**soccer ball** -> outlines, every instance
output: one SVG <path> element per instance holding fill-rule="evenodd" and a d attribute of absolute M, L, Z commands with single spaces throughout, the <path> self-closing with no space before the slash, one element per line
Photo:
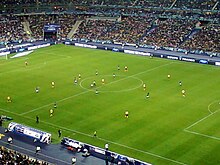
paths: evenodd
<path fill-rule="evenodd" d="M 166 76 L 169 78 L 172 76 L 169 74 Z"/>

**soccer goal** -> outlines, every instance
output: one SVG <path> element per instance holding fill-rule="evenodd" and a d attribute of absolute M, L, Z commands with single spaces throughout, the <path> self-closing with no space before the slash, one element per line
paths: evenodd
<path fill-rule="evenodd" d="M 7 61 L 8 57 L 8 54 L 9 56 L 10 52 L 1 52 L 0 55 L 0 61 L 2 59 L 6 59 Z"/>

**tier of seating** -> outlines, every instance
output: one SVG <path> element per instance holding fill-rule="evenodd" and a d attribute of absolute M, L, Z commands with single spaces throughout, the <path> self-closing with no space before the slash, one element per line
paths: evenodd
<path fill-rule="evenodd" d="M 194 20 L 166 18 L 155 18 L 154 13 L 146 15 L 145 17 L 134 17 L 130 16 L 122 17 L 117 21 L 108 19 L 96 19 L 88 18 L 89 16 L 65 14 L 57 15 L 43 15 L 17 16 L 0 16 L 0 42 L 9 41 L 15 41 L 31 39 L 38 40 L 43 40 L 43 29 L 44 25 L 53 23 L 61 25 L 56 37 L 61 40 L 66 39 L 77 19 L 84 20 L 79 27 L 73 38 L 82 39 L 96 40 L 127 43 L 143 45 L 151 45 L 159 47 L 168 47 L 181 48 L 189 50 L 198 50 L 213 52 L 220 52 L 220 24 L 212 24 L 212 22 L 207 22 L 201 26 L 199 31 L 195 35 L 193 31 L 199 22 L 198 20 Z M 29 22 L 31 34 L 24 30 L 23 22 Z"/>
<path fill-rule="evenodd" d="M 218 0 L 177 0 L 174 6 L 174 7 L 184 9 L 201 9 L 212 10 L 213 6 L 214 7 Z M 216 7 L 216 10 L 220 10 L 220 8 L 218 7 Z"/>
<path fill-rule="evenodd" d="M 5 165 L 10 165 L 14 164 L 13 165 L 17 164 L 22 165 L 48 165 L 48 163 L 46 162 L 37 160 L 33 158 L 31 158 L 28 156 L 12 150 L 10 150 L 2 146 L 0 148 L 0 164 Z"/>
<path fill-rule="evenodd" d="M 30 29 L 32 33 L 32 38 L 37 39 L 43 39 L 43 31 L 44 25 L 51 24 L 59 24 L 60 26 L 60 28 L 58 32 L 58 36 L 57 37 L 61 39 L 66 39 L 68 34 L 72 28 L 75 23 L 77 19 L 80 19 L 80 16 L 73 15 L 69 14 L 64 14 L 60 15 L 31 15 L 26 18 L 30 25 Z"/>
<path fill-rule="evenodd" d="M 183 48 L 189 50 L 201 50 L 207 52 L 220 52 L 220 26 L 218 25 L 213 25 L 209 24 L 211 25 L 204 26 L 199 32 L 192 36 L 192 38 L 183 43 L 184 44 L 180 46 Z"/>
<path fill-rule="evenodd" d="M 27 36 L 25 32 L 24 31 L 23 27 L 21 23 L 23 18 L 22 17 L 12 16 L 0 16 L 0 42 L 5 42 L 24 40 L 22 39 L 26 40 L 27 38 Z"/>
<path fill-rule="evenodd" d="M 81 38 L 93 40 L 107 40 L 119 42 L 136 43 L 139 39 L 144 33 L 146 29 L 147 29 L 151 26 L 150 21 L 151 23 L 151 18 L 131 17 L 123 17 L 121 21 L 103 20 L 91 20 L 82 23 L 78 30 L 78 32 L 75 36 L 75 38 Z"/>
<path fill-rule="evenodd" d="M 152 0 L 138 0 L 137 2 L 136 0 L 135 6 L 143 6 L 158 7 L 170 7 L 174 1 L 172 0 L 162 0 L 158 1 Z"/>
<path fill-rule="evenodd" d="M 5 0 L 0 2 L 0 5 L 21 5 L 23 4 L 28 5 L 39 4 L 37 5 L 44 4 L 51 5 L 66 4 L 85 5 L 112 5 L 119 6 L 117 5 L 124 6 L 139 6 L 147 8 L 148 7 L 171 7 L 185 9 L 201 9 L 212 10 L 215 5 L 216 5 L 216 10 L 220 10 L 218 0 L 175 0 L 177 1 L 171 0 L 156 0 L 158 1 L 152 0 L 120 0 L 116 1 L 102 0 Z"/>
<path fill-rule="evenodd" d="M 150 45 L 154 45 L 158 47 L 177 47 L 183 42 L 185 37 L 191 32 L 196 23 L 196 21 L 190 20 L 179 20 L 171 19 L 168 19 L 164 20 L 157 20 L 156 23 L 155 28 L 150 31 L 143 39 L 142 43 L 145 44 Z"/>

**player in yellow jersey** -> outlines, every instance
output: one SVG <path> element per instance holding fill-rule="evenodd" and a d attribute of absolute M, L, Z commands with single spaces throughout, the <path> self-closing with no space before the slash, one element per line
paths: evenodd
<path fill-rule="evenodd" d="M 126 72 L 128 71 L 128 67 L 126 65 L 124 68 L 125 73 Z"/>
<path fill-rule="evenodd" d="M 183 97 L 185 97 L 186 93 L 184 89 L 181 91 Z"/>
<path fill-rule="evenodd" d="M 144 82 L 143 87 L 144 92 L 146 89 L 146 84 Z"/>
<path fill-rule="evenodd" d="M 127 110 L 125 113 L 125 118 L 128 118 L 129 116 L 129 112 Z"/>
<path fill-rule="evenodd" d="M 54 110 L 52 109 L 50 109 L 50 117 L 52 117 L 54 112 Z"/>
<path fill-rule="evenodd" d="M 7 101 L 8 103 L 12 102 L 12 100 L 10 96 L 7 97 Z"/>
<path fill-rule="evenodd" d="M 53 80 L 51 83 L 51 87 L 54 88 L 55 86 L 55 82 Z"/>
<path fill-rule="evenodd" d="M 104 83 L 105 85 L 105 79 L 103 77 L 101 81 L 103 85 Z"/>

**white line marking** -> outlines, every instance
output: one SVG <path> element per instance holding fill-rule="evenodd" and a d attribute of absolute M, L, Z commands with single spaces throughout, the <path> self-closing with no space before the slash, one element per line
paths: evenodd
<path fill-rule="evenodd" d="M 204 120 L 216 113 L 220 111 L 220 110 L 218 110 L 206 116 L 192 124 L 183 130 L 186 130 L 194 126 Z"/>
<path fill-rule="evenodd" d="M 118 143 L 108 140 L 98 137 L 98 139 L 103 141 L 106 142 L 120 146 L 126 148 L 139 152 L 141 152 L 148 155 L 169 161 L 177 164 L 186 165 L 185 163 L 174 160 L 163 156 L 161 156 L 157 154 L 146 151 L 145 151 L 131 147 Z M 64 130 L 71 131 L 69 132 L 73 132 L 89 137 L 93 137 L 93 135 L 92 135 L 78 131 L 64 127 L 60 126 L 44 121 L 39 121 L 42 123 L 47 124 L 45 125 L 50 126 L 54 128 L 60 128 Z M 1 111 L 3 111 L 14 114 L 19 116 L 23 116 L 20 114 L 18 114 L 5 109 L 0 108 Z M 27 118 L 33 120 L 35 119 L 25 116 L 22 117 Z"/>
<path fill-rule="evenodd" d="M 23 71 L 27 71 L 37 69 L 43 68 L 45 65 L 46 64 L 51 62 L 52 61 L 61 60 L 59 59 L 53 59 L 42 63 L 31 65 L 27 67 L 25 67 L 25 65 L 22 67 L 15 70 L 10 70 L 5 72 L 1 72 L 0 75 L 2 75 L 15 72 Z M 61 59 L 71 58 L 71 56 L 59 55 L 51 53 L 42 53 L 43 54 L 55 55 L 56 56 L 65 57 L 63 58 Z M 41 54 L 41 53 L 40 51 L 39 54 Z M 16 62 L 19 60 L 14 61 Z M 26 59 L 21 59 L 24 60 Z"/>
<path fill-rule="evenodd" d="M 119 80 L 108 83 L 108 85 L 113 83 L 117 83 L 118 82 L 134 76 L 135 76 L 145 73 L 152 71 L 165 66 L 172 64 L 174 62 L 169 62 L 171 63 L 167 63 L 163 65 L 158 66 L 148 70 L 146 70 L 142 72 L 129 76 L 126 77 Z M 42 106 L 28 111 L 23 113 L 21 113 L 21 115 L 25 115 L 29 113 L 33 112 L 40 109 L 54 104 L 55 103 L 50 103 L 46 105 L 44 105 Z M 85 92 L 81 92 L 81 93 L 70 96 L 57 101 L 57 103 L 60 102 L 70 99 L 74 97 L 76 97 L 83 94 L 90 92 L 91 91 L 83 91 Z M 101 88 L 99 87 L 95 89 Z"/>
<path fill-rule="evenodd" d="M 2 75 L 10 73 L 22 71 L 23 73 L 23 71 L 27 71 L 37 69 L 43 68 L 44 66 L 44 65 L 42 62 L 41 64 L 30 66 L 32 67 L 28 67 L 22 66 L 21 68 L 14 70 L 7 71 L 5 72 L 1 72 L 0 75 Z"/>
<path fill-rule="evenodd" d="M 132 88 L 117 90 L 101 90 L 101 92 L 126 92 L 140 88 L 143 84 L 143 81 L 140 79 L 136 77 L 132 76 L 133 77 L 129 76 L 132 78 L 137 80 L 141 82 L 141 84 Z M 92 89 L 91 88 L 89 89 L 83 86 L 82 84 L 85 80 L 93 78 L 94 79 L 98 78 L 96 77 L 98 76 L 89 76 L 91 77 L 88 77 L 82 80 L 79 85 L 80 87 L 88 91 L 94 91 L 94 89 L 96 89 L 104 87 L 104 86 L 100 86 Z M 108 85 L 113 83 L 117 81 L 117 82 L 123 80 L 121 79 L 125 79 L 129 78 L 124 75 L 118 75 L 115 77 L 124 77 L 126 78 L 119 79 L 110 83 L 106 83 L 105 86 Z M 108 77 L 114 77 L 111 75 L 102 75 L 103 78 Z M 100 78 L 100 81 L 101 79 L 99 75 L 98 77 Z"/>
<path fill-rule="evenodd" d="M 73 95 L 70 96 L 57 101 L 56 100 L 57 103 L 70 99 L 74 97 L 76 97 L 85 93 L 88 93 L 90 91 L 86 91 Z M 50 103 L 37 108 L 31 110 L 23 113 L 20 114 L 23 115 L 24 115 L 35 111 L 41 109 L 45 107 L 47 107 L 54 104 L 54 102 L 52 103 Z"/>
<path fill-rule="evenodd" d="M 208 105 L 208 110 L 210 113 L 214 113 L 210 110 L 210 106 L 215 103 L 217 102 L 220 102 L 219 100 L 215 100 L 217 101 L 214 101 Z M 217 109 L 217 111 L 218 111 L 218 110 Z M 214 110 L 214 112 L 215 112 L 215 111 Z M 220 103 L 219 103 L 219 104 L 220 104 Z"/>
<path fill-rule="evenodd" d="M 139 152 L 149 155 L 159 158 L 172 162 L 177 163 L 175 164 L 187 165 L 185 163 L 174 160 L 169 158 L 158 155 L 147 151 L 145 151 L 131 147 L 118 143 L 111 141 L 101 138 L 97 138 L 99 139 L 106 142 L 114 144 L 119 146 L 133 150 Z"/>
<path fill-rule="evenodd" d="M 201 136 L 208 138 L 210 138 L 216 140 L 220 140 L 220 138 L 217 137 L 204 134 L 193 131 L 190 131 L 185 129 L 184 131 L 190 133 Z"/>

